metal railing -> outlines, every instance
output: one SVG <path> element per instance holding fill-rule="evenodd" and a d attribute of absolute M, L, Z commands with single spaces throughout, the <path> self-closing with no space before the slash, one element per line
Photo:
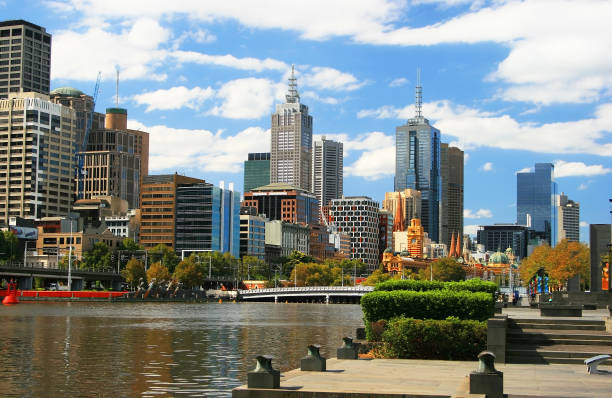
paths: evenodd
<path fill-rule="evenodd" d="M 361 292 L 365 293 L 373 291 L 373 287 L 369 286 L 317 286 L 313 287 L 297 287 L 275 288 L 256 289 L 246 290 L 239 290 L 239 294 L 244 295 L 270 294 L 297 293 L 329 292 L 339 293 L 342 292 Z"/>

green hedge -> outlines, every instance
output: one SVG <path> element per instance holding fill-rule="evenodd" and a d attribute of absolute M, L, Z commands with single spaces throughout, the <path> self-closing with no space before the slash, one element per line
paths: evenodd
<path fill-rule="evenodd" d="M 487 329 L 486 322 L 453 319 L 441 320 L 420 320 L 408 318 L 397 318 L 387 322 L 382 337 L 381 354 L 386 358 L 438 359 L 443 360 L 475 360 L 478 354 L 486 349 Z"/>
<path fill-rule="evenodd" d="M 491 294 L 481 292 L 475 293 L 464 291 L 444 290 L 416 291 L 401 290 L 389 291 L 374 291 L 361 297 L 361 304 L 366 325 L 373 321 L 388 320 L 401 316 L 420 319 L 445 319 L 449 317 L 456 317 L 460 319 L 469 319 L 483 321 L 494 315 L 494 300 Z"/>
<path fill-rule="evenodd" d="M 429 281 L 427 280 L 390 280 L 377 284 L 374 290 L 377 291 L 386 291 L 401 290 L 418 291 L 445 290 L 479 292 L 485 292 L 489 293 L 493 296 L 497 289 L 496 283 L 483 281 L 479 279 L 472 279 L 467 281 L 455 282 Z"/>

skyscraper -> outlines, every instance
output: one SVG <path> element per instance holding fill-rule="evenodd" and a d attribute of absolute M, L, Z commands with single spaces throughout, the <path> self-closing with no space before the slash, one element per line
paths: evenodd
<path fill-rule="evenodd" d="M 421 222 L 424 229 L 428 234 L 430 239 L 439 242 L 439 211 L 441 196 L 440 157 L 440 131 L 429 124 L 428 120 L 422 116 L 422 89 L 419 81 L 416 88 L 416 115 L 405 124 L 396 128 L 396 165 L 394 189 L 397 193 L 408 188 L 415 189 L 421 192 Z"/>
<path fill-rule="evenodd" d="M 463 230 L 464 187 L 464 152 L 458 148 L 454 147 L 450 147 L 448 143 L 442 143 L 440 147 L 441 175 L 442 190 L 441 197 L 440 232 L 440 238 L 439 243 L 443 243 L 450 247 L 452 234 L 463 236 Z"/>
<path fill-rule="evenodd" d="M 270 182 L 288 184 L 302 189 L 308 192 L 312 192 L 311 182 L 312 164 L 312 117 L 308 113 L 308 107 L 300 102 L 300 97 L 297 90 L 297 80 L 292 66 L 292 72 L 289 81 L 289 90 L 287 94 L 285 103 L 276 105 L 276 111 L 271 118 L 271 131 Z"/>
<path fill-rule="evenodd" d="M 401 192 L 386 192 L 382 207 L 393 215 L 395 225 L 404 225 L 402 230 L 406 230 L 410 224 L 410 220 L 414 218 L 421 219 L 421 194 L 419 191 L 412 189 L 406 189 Z"/>
<path fill-rule="evenodd" d="M 31 93 L 13 93 L 12 98 L 0 101 L 0 138 L 3 147 L 0 153 L 0 222 L 8 225 L 9 217 L 14 216 L 33 218 L 49 216 L 64 216 L 68 214 L 72 203 L 73 179 L 75 163 L 75 111 L 62 105 L 51 103 L 47 94 Z"/>
<path fill-rule="evenodd" d="M 557 185 L 554 179 L 554 165 L 550 163 L 535 163 L 534 172 L 529 172 L 517 173 L 517 224 L 529 226 L 535 231 L 543 235 L 550 245 L 553 246 L 557 243 L 557 214 L 556 205 Z"/>
<path fill-rule="evenodd" d="M 563 193 L 557 196 L 557 202 L 556 202 L 558 214 L 557 213 L 558 221 L 557 242 L 566 239 L 570 241 L 578 242 L 580 237 L 579 234 L 580 230 L 579 226 L 580 220 L 580 204 L 571 200 Z"/>
<path fill-rule="evenodd" d="M 47 33 L 45 29 L 39 26 L 23 20 L 9 20 L 0 22 L 0 99 L 7 99 L 10 93 L 29 92 L 36 92 L 49 95 L 50 86 L 51 35 Z"/>
<path fill-rule="evenodd" d="M 248 153 L 248 160 L 244 162 L 244 184 L 243 186 L 244 192 L 248 192 L 255 188 L 270 184 L 270 153 Z"/>
<path fill-rule="evenodd" d="M 327 140 L 324 135 L 321 140 L 314 142 L 313 155 L 313 169 L 312 174 L 313 180 L 312 187 L 316 196 L 321 206 L 329 205 L 329 201 L 342 197 L 343 193 L 343 143 Z"/>

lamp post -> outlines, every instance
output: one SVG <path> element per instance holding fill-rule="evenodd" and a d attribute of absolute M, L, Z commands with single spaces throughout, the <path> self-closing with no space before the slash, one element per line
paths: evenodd
<path fill-rule="evenodd" d="M 72 280 L 71 273 L 72 253 L 73 233 L 73 229 L 72 218 L 69 218 L 70 222 L 70 232 L 69 245 L 70 243 L 69 250 L 68 273 L 68 291 L 71 291 L 71 286 Z"/>
<path fill-rule="evenodd" d="M 27 262 L 26 264 L 27 256 L 27 247 L 29 242 L 26 240 L 25 240 L 24 257 L 24 265 L 23 265 L 25 269 Z"/>

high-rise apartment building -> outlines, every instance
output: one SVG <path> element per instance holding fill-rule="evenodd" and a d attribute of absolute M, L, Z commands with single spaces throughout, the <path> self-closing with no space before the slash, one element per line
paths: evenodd
<path fill-rule="evenodd" d="M 21 92 L 35 92 L 49 95 L 50 89 L 51 34 L 46 33 L 45 29 L 39 26 L 23 20 L 0 21 L 0 99 L 7 99 L 9 95 Z"/>
<path fill-rule="evenodd" d="M 458 148 L 450 146 L 446 143 L 442 143 L 440 147 L 441 176 L 442 190 L 441 196 L 440 231 L 439 242 L 445 244 L 450 247 L 452 235 L 463 236 L 464 183 L 464 152 Z"/>
<path fill-rule="evenodd" d="M 396 128 L 396 163 L 394 187 L 394 192 L 399 192 L 409 188 L 421 191 L 421 220 L 424 230 L 428 233 L 431 240 L 439 242 L 439 211 L 441 196 L 440 158 L 440 131 L 429 124 L 428 120 L 422 116 L 422 89 L 419 82 L 416 88 L 416 114 L 414 118 L 408 119 L 407 123 Z"/>
<path fill-rule="evenodd" d="M 350 236 L 351 246 L 350 258 L 360 260 L 369 267 L 370 271 L 374 271 L 379 264 L 379 235 L 380 231 L 379 224 L 380 220 L 379 215 L 379 203 L 366 196 L 362 197 L 345 197 L 338 199 L 332 199 L 330 206 L 329 215 L 331 224 L 340 233 L 346 234 Z"/>
<path fill-rule="evenodd" d="M 314 142 L 313 153 L 313 167 L 312 176 L 313 180 L 312 185 L 313 191 L 322 207 L 328 205 L 329 201 L 342 197 L 343 193 L 343 143 L 327 140 L 324 135 L 321 140 Z"/>
<path fill-rule="evenodd" d="M 247 192 L 255 188 L 270 184 L 270 153 L 248 153 L 248 160 L 244 162 L 244 192 Z"/>
<path fill-rule="evenodd" d="M 557 202 L 556 202 L 558 214 L 557 215 L 558 224 L 557 237 L 557 242 L 566 239 L 569 241 L 580 242 L 580 204 L 571 200 L 563 193 L 557 196 Z"/>
<path fill-rule="evenodd" d="M 104 128 L 93 130 L 90 133 L 84 157 L 83 172 L 77 175 L 75 186 L 75 190 L 77 198 L 88 198 L 99 195 L 114 196 L 127 200 L 130 208 L 139 208 L 140 185 L 144 174 L 148 174 L 148 159 L 149 137 L 148 133 L 136 130 L 127 130 L 127 110 L 122 108 L 107 108 Z M 80 190 L 80 180 L 82 180 L 82 194 Z"/>
<path fill-rule="evenodd" d="M 535 163 L 534 172 L 527 172 L 517 173 L 517 224 L 529 226 L 535 231 L 544 235 L 546 239 L 551 246 L 555 245 L 557 241 L 556 237 L 557 233 L 557 211 L 556 207 L 557 185 L 554 179 L 554 165 L 550 163 Z"/>
<path fill-rule="evenodd" d="M 528 256 L 528 246 L 530 238 L 530 233 L 529 228 L 523 225 L 507 224 L 483 225 L 477 232 L 477 240 L 478 244 L 484 245 L 484 249 L 491 252 L 504 251 L 511 247 L 513 252 L 517 257 L 519 261 Z"/>
<path fill-rule="evenodd" d="M 312 129 L 313 119 L 308 113 L 308 107 L 300 102 L 300 97 L 298 93 L 296 80 L 293 69 L 289 81 L 289 89 L 285 103 L 276 105 L 276 110 L 271 119 L 270 183 L 281 183 L 291 185 L 312 193 L 311 181 L 312 165 Z"/>
<path fill-rule="evenodd" d="M 147 249 L 163 243 L 179 253 L 183 250 L 211 250 L 231 253 L 235 258 L 239 256 L 240 239 L 239 232 L 239 192 L 233 192 L 231 187 L 227 190 L 222 187 L 216 187 L 200 179 L 174 174 L 169 175 L 154 175 L 144 176 L 141 195 L 141 219 L 140 242 Z"/>
<path fill-rule="evenodd" d="M 7 225 L 10 216 L 33 218 L 52 216 L 63 216 L 68 214 L 72 203 L 73 179 L 75 164 L 75 111 L 58 104 L 51 103 L 48 96 L 36 93 L 17 93 L 15 97 L 5 100 L 0 100 L 0 221 Z"/>

